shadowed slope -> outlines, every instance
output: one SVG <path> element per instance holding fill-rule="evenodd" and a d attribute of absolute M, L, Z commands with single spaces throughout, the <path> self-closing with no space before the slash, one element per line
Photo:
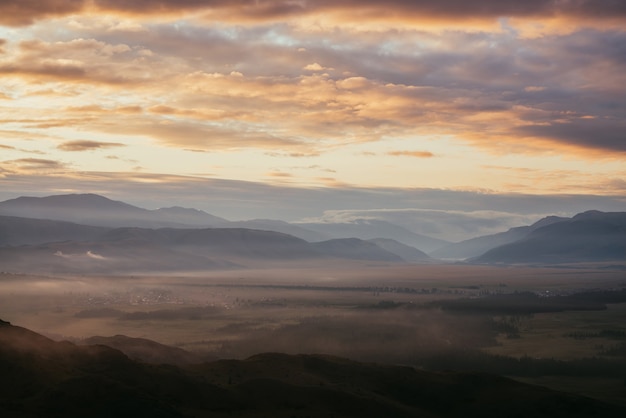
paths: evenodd
<path fill-rule="evenodd" d="M 445 372 L 437 373 L 418 371 L 412 368 L 361 363 L 335 357 L 315 355 L 260 354 L 245 360 L 224 360 L 178 368 L 174 366 L 155 366 L 134 362 L 118 351 L 101 345 L 79 346 L 65 342 L 55 342 L 31 331 L 0 321 L 0 411 L 11 416 L 29 417 L 42 416 L 85 417 L 128 416 L 175 417 L 184 416 L 207 417 L 259 417 L 266 416 L 403 417 L 600 417 L 623 416 L 624 410 L 585 398 L 514 382 L 508 379 L 486 374 Z"/>
<path fill-rule="evenodd" d="M 167 346 L 145 338 L 134 338 L 123 335 L 116 335 L 111 337 L 95 336 L 86 339 L 81 342 L 82 345 L 104 345 L 113 348 L 122 352 L 130 358 L 134 360 L 152 364 L 172 364 L 180 366 L 189 364 L 200 363 L 204 359 L 200 356 L 176 347 Z"/>

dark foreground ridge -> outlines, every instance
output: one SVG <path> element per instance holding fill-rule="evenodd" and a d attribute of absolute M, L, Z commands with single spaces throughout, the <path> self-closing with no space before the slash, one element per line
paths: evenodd
<path fill-rule="evenodd" d="M 426 372 L 407 367 L 363 363 L 322 355 L 291 355 L 272 353 L 260 354 L 244 360 L 223 360 L 182 367 L 148 364 L 131 360 L 121 352 L 103 345 L 78 346 L 68 342 L 56 342 L 29 330 L 0 320 L 0 415 L 9 417 L 100 417 L 123 416 L 178 417 L 459 417 L 609 417 L 626 416 L 626 410 L 582 397 L 515 382 L 498 376 L 480 373 Z"/>

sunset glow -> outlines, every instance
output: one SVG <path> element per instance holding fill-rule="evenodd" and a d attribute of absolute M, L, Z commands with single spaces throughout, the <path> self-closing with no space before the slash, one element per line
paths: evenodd
<path fill-rule="evenodd" d="M 532 214 L 582 210 L 587 205 L 616 211 L 626 200 L 626 2 L 597 0 L 468 1 L 385 1 L 227 1 L 9 0 L 0 2 L 0 198 L 70 192 L 94 192 L 148 206 L 164 205 L 167 196 L 186 206 L 194 206 L 223 216 L 254 217 L 245 211 L 228 213 L 220 199 L 233 199 L 235 188 L 240 193 L 237 205 L 273 202 L 285 210 L 309 190 L 335 202 L 332 192 L 389 193 L 388 203 L 378 197 L 369 205 L 347 200 L 342 207 L 319 204 L 318 217 L 327 209 L 454 209 L 453 198 L 430 204 L 423 194 L 439 192 L 458 196 L 458 210 L 494 210 Z M 521 194 L 557 199 L 561 205 L 519 208 L 461 204 L 465 192 L 497 196 Z M 292 219 L 314 215 L 315 210 L 295 211 L 282 215 Z M 406 197 L 420 190 L 420 198 Z"/>

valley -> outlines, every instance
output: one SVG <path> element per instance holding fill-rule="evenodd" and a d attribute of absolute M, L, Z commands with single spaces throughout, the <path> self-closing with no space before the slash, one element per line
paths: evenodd
<path fill-rule="evenodd" d="M 619 292 L 626 287 L 622 272 L 604 269 L 421 265 L 372 266 L 362 262 L 355 262 L 349 267 L 342 263 L 324 268 L 289 267 L 215 272 L 201 274 L 110 276 L 30 276 L 4 273 L 0 277 L 0 302 L 3 318 L 57 340 L 68 340 L 78 344 L 95 335 L 106 336 L 122 335 L 133 338 L 147 339 L 192 353 L 194 361 L 213 361 L 219 359 L 244 359 L 262 352 L 325 354 L 366 362 L 406 365 L 429 370 L 452 369 L 496 373 L 581 394 L 591 394 L 599 400 L 626 406 L 620 397 L 625 394 L 626 358 L 618 350 L 623 350 L 626 314 L 626 300 Z M 539 296 L 548 305 L 537 312 L 512 313 L 497 307 L 484 310 L 493 298 L 528 294 Z M 586 295 L 590 307 L 557 308 L 563 304 L 556 301 L 573 295 Z M 601 379 L 607 391 L 595 394 L 590 392 L 596 379 Z M 452 309 L 454 302 L 472 303 L 469 310 Z M 597 298 L 606 293 L 614 297 L 607 303 Z M 176 355 L 168 361 L 176 363 Z"/>
<path fill-rule="evenodd" d="M 360 403 L 370 403 L 374 411 L 393 411 L 394 416 L 412 416 L 419 411 L 433 417 L 457 416 L 463 411 L 478 411 L 488 405 L 500 417 L 507 394 L 523 382 L 533 403 L 527 413 L 536 417 L 543 398 L 555 403 L 547 416 L 575 416 L 585 410 L 569 407 L 578 401 L 602 415 L 626 406 L 626 343 L 625 214 L 588 211 L 569 218 L 550 216 L 530 225 L 453 244 L 423 236 L 386 222 L 367 220 L 323 225 L 265 220 L 231 222 L 198 210 L 175 207 L 149 211 L 92 194 L 16 199 L 0 203 L 0 318 L 27 331 L 4 325 L 10 349 L 3 359 L 31 358 L 30 350 L 44 350 L 42 371 L 59 369 L 47 360 L 46 346 L 69 368 L 49 374 L 29 371 L 48 393 L 60 382 L 71 387 L 64 397 L 79 394 L 73 379 L 87 379 L 88 397 L 97 396 L 103 378 L 145 394 L 139 399 L 121 389 L 119 402 L 142 409 L 148 407 L 141 399 L 178 398 L 178 403 L 150 403 L 153 412 L 164 416 L 215 415 L 218 410 L 241 416 L 261 416 L 262 411 L 290 417 L 296 411 L 322 417 L 330 411 L 344 411 L 339 416 L 365 416 Z M 192 390 L 212 397 L 219 391 L 230 400 L 216 409 L 167 387 L 169 379 L 183 379 Z M 39 401 L 7 399 L 4 403 L 37 414 L 38 408 L 55 408 L 53 401 L 38 393 Z M 463 399 L 449 406 L 424 398 L 424 385 L 441 385 L 436 400 L 458 392 Z M 396 388 L 403 380 L 412 381 L 411 400 Z M 290 393 L 290 400 L 268 395 L 265 386 Z M 22 332 L 33 341 L 24 346 L 10 336 Z M 342 410 L 334 399 L 349 399 L 350 409 Z M 124 363 L 133 371 L 107 375 Z M 157 387 L 132 382 L 164 379 Z M 28 360 L 18 360 L 11 369 L 27 367 Z M 314 407 L 321 386 L 325 401 Z M 475 389 L 465 385 L 465 380 L 479 379 Z M 86 357 L 76 366 L 67 356 Z M 372 377 L 359 382 L 352 377 L 370 373 Z M 504 388 L 501 394 L 492 383 L 499 379 Z M 82 368 L 102 370 L 83 376 Z M 427 374 L 408 377 L 403 370 Z M 340 377 L 331 370 L 344 367 Z"/>

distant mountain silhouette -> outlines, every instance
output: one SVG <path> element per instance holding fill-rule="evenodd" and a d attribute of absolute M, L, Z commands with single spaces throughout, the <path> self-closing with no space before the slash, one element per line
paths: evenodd
<path fill-rule="evenodd" d="M 161 208 L 148 212 L 152 213 L 155 218 L 160 220 L 163 222 L 170 222 L 178 224 L 201 227 L 213 226 L 217 226 L 230 223 L 227 220 L 197 209 L 174 206 L 175 207 Z"/>
<path fill-rule="evenodd" d="M 479 256 L 491 249 L 499 246 L 514 242 L 527 236 L 530 232 L 547 225 L 569 219 L 563 217 L 549 216 L 540 220 L 529 226 L 514 227 L 504 232 L 483 236 L 477 237 L 459 242 L 446 245 L 429 253 L 433 257 L 441 259 L 449 259 L 460 260 Z"/>
<path fill-rule="evenodd" d="M 318 255 L 307 241 L 279 232 L 237 228 L 195 229 L 176 229 L 166 228 L 162 229 L 120 228 L 111 231 L 102 236 L 99 241 L 121 244 L 128 246 L 136 246 L 142 243 L 151 244 L 157 244 L 182 251 L 186 250 L 198 254 L 206 254 L 252 258 L 267 258 L 278 259 L 305 258 Z"/>
<path fill-rule="evenodd" d="M 95 194 L 70 194 L 41 197 L 22 197 L 0 202 L 0 216 L 12 216 L 26 218 L 64 221 L 78 224 L 116 228 L 122 227 L 159 228 L 238 228 L 262 230 L 279 232 L 303 239 L 310 242 L 317 242 L 337 238 L 357 238 L 364 239 L 383 238 L 394 239 L 407 245 L 428 250 L 447 244 L 448 242 L 414 233 L 406 229 L 388 222 L 376 220 L 361 220 L 348 224 L 310 224 L 290 223 L 279 220 L 263 219 L 256 219 L 241 221 L 230 221 L 210 214 L 200 210 L 176 206 L 151 210 L 141 208 Z"/>
<path fill-rule="evenodd" d="M 312 244 L 314 248 L 325 254 L 333 257 L 342 258 L 363 260 L 384 261 L 404 261 L 401 257 L 391 252 L 385 250 L 374 243 L 354 238 L 343 238 L 324 241 Z"/>
<path fill-rule="evenodd" d="M 411 262 L 424 262 L 433 261 L 433 259 L 425 253 L 415 248 L 391 239 L 381 238 L 374 238 L 367 241 L 375 244 L 379 247 L 402 258 L 404 261 Z"/>
<path fill-rule="evenodd" d="M 609 261 L 614 260 L 623 262 L 626 258 L 626 212 L 605 213 L 597 211 L 590 211 L 579 214 L 568 220 L 554 223 L 536 229 L 518 241 L 491 249 L 484 254 L 471 260 L 478 263 L 551 263 Z"/>
<path fill-rule="evenodd" d="M 370 219 L 359 219 L 349 223 L 298 223 L 299 226 L 324 234 L 333 238 L 357 238 L 365 240 L 380 238 L 392 239 L 404 244 L 411 246 L 425 252 L 430 252 L 447 244 L 450 242 L 415 233 L 405 228 L 386 221 Z"/>
<path fill-rule="evenodd" d="M 137 271 L 228 268 L 246 265 L 245 260 L 310 260 L 328 258 L 386 261 L 430 262 L 423 252 L 441 259 L 465 259 L 480 263 L 549 263 L 581 261 L 621 260 L 625 258 L 622 223 L 623 212 L 609 213 L 591 211 L 580 214 L 570 219 L 550 216 L 528 226 L 514 228 L 502 233 L 479 237 L 453 244 L 415 233 L 397 225 L 381 220 L 359 219 L 349 223 L 290 223 L 274 220 L 256 220 L 232 222 L 195 209 L 176 207 L 148 210 L 93 194 L 73 194 L 42 197 L 24 197 L 0 202 L 0 262 L 12 269 L 24 268 L 28 271 L 84 272 Z"/>
<path fill-rule="evenodd" d="M 13 246 L 29 244 L 40 244 L 50 242 L 55 242 L 72 240 L 79 241 L 92 240 L 106 232 L 107 228 L 83 225 L 60 221 L 20 218 L 22 217 L 4 216 L 0 216 L 0 246 L 8 245 Z"/>
<path fill-rule="evenodd" d="M 11 217 L 0 217 L 0 232 L 10 231 L 2 236 L 4 246 L 0 246 L 0 264 L 5 271 L 39 273 L 120 273 L 170 271 L 189 271 L 209 269 L 227 269 L 237 267 L 249 267 L 268 262 L 280 263 L 296 261 L 341 259 L 404 262 L 401 257 L 385 250 L 373 243 L 357 239 L 334 240 L 312 243 L 283 233 L 241 228 L 168 228 L 154 229 L 133 227 L 117 228 L 92 227 L 59 221 L 39 220 Z M 3 220 L 8 226 L 3 229 Z"/>
<path fill-rule="evenodd" d="M 142 209 L 123 202 L 112 200 L 96 194 L 71 194 L 69 195 L 57 195 L 45 197 L 22 197 L 0 202 L 0 215 L 40 219 L 58 220 L 88 225 L 111 227 L 119 227 L 130 226 L 154 228 L 163 227 L 171 227 L 218 226 L 228 221 L 198 210 L 175 207 L 153 210 Z"/>
<path fill-rule="evenodd" d="M 310 242 L 316 242 L 331 239 L 329 235 L 307 229 L 298 225 L 278 220 L 262 219 L 253 219 L 253 220 L 229 222 L 228 227 L 235 228 L 244 228 L 279 232 L 300 238 Z"/>
<path fill-rule="evenodd" d="M 0 410 L 4 416 L 34 417 L 38 416 L 87 417 L 135 416 L 166 417 L 202 417 L 225 416 L 250 417 L 281 416 L 388 417 L 428 417 L 432 418 L 465 417 L 499 417 L 510 416 L 546 418 L 611 417 L 625 416 L 625 409 L 587 398 L 520 383 L 504 378 L 483 373 L 427 372 L 405 367 L 362 363 L 325 355 L 290 355 L 274 353 L 259 354 L 244 360 L 223 360 L 187 366 L 180 368 L 173 365 L 156 365 L 133 361 L 121 352 L 105 345 L 90 345 L 78 346 L 68 342 L 56 342 L 31 331 L 0 320 Z"/>

